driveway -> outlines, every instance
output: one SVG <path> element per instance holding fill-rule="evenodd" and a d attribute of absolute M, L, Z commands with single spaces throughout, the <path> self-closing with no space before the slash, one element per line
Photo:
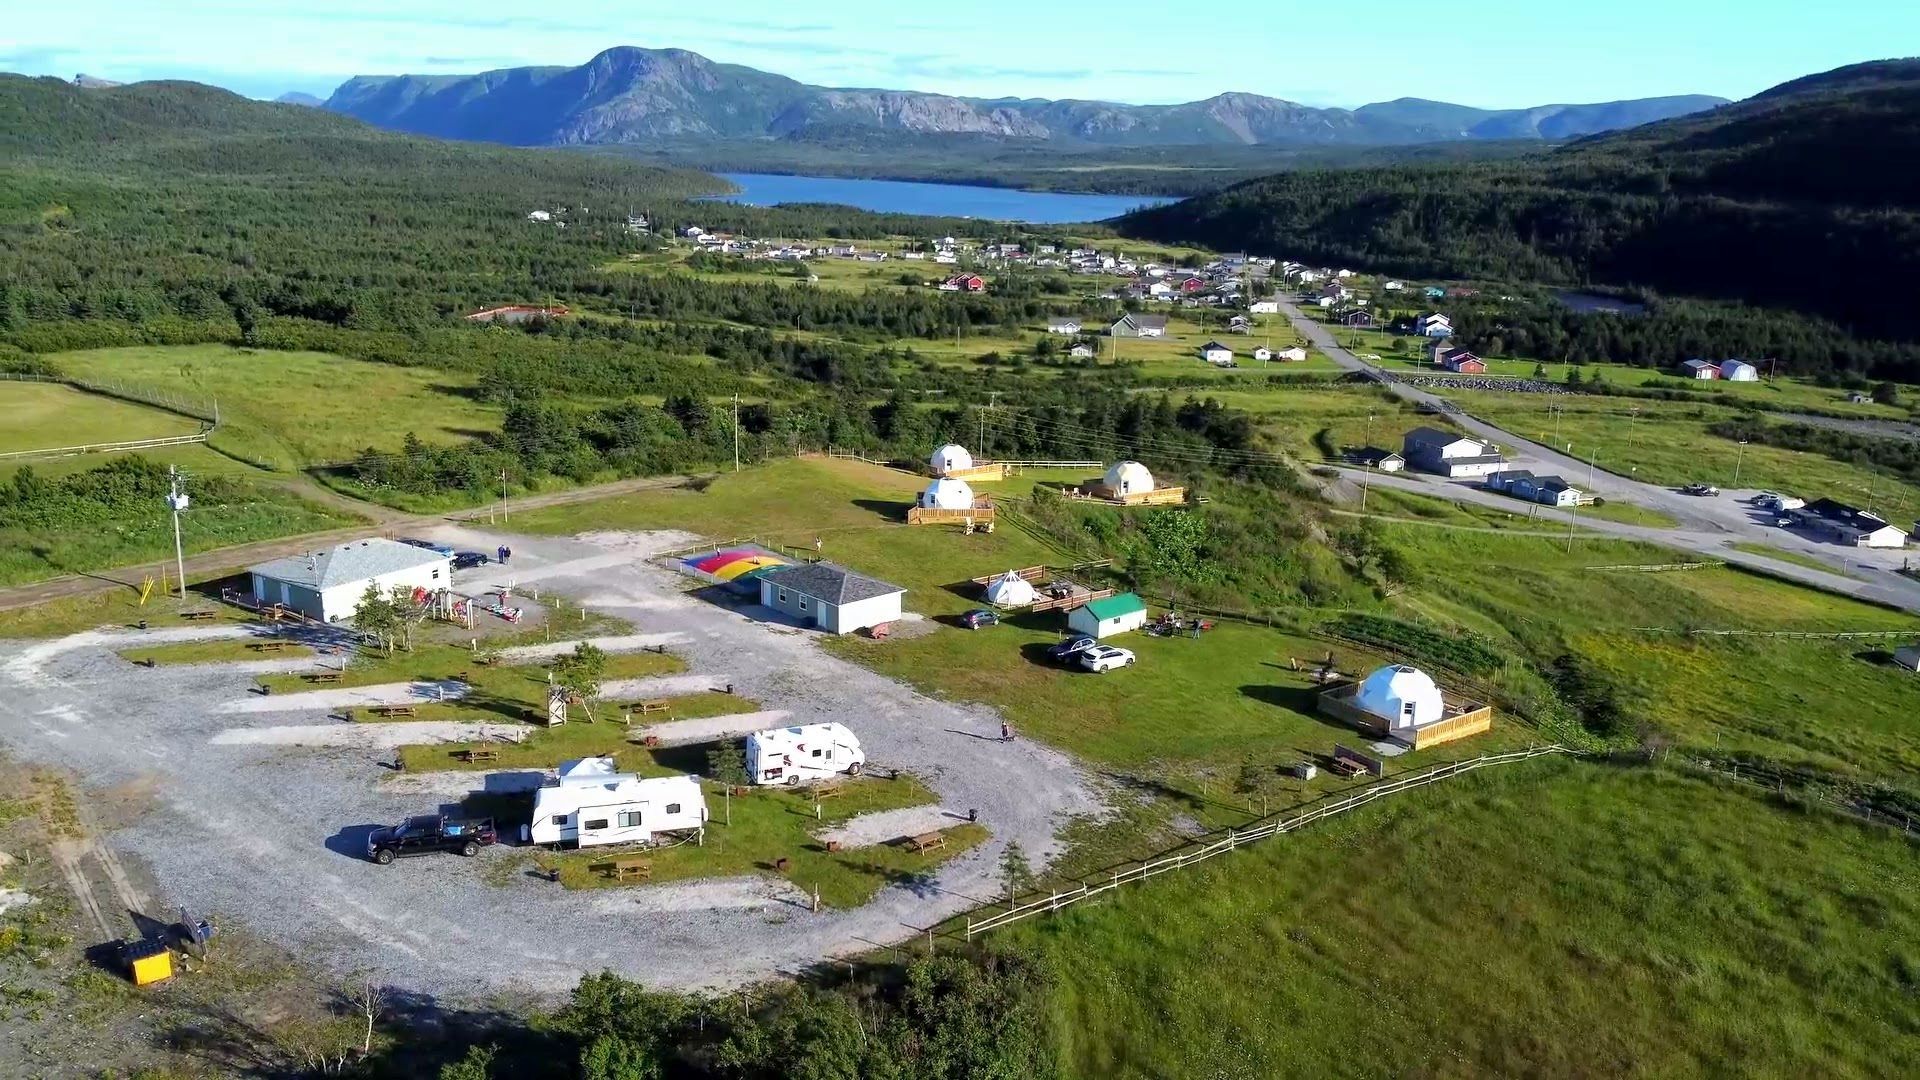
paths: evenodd
<path fill-rule="evenodd" d="M 403 724 L 346 724 L 330 717 L 332 699 L 270 712 L 228 711 L 252 700 L 249 676 L 214 665 L 134 667 L 114 651 L 159 638 L 161 632 L 97 631 L 54 642 L 0 642 L 0 690 L 18 721 L 0 727 L 0 742 L 19 758 L 70 767 L 86 789 L 141 790 L 143 803 L 115 816 L 106 845 L 145 864 L 162 889 L 154 903 L 168 915 L 182 904 L 238 922 L 335 972 L 364 969 L 421 992 L 472 998 L 504 992 L 564 993 L 586 972 L 609 968 L 656 987 L 686 989 L 736 985 L 896 941 L 996 893 L 998 856 L 1013 839 L 1042 863 L 1059 853 L 1061 828 L 1075 817 L 1104 812 L 1103 791 L 1074 760 L 1030 740 L 998 742 L 1000 716 L 988 710 L 939 702 L 824 651 L 814 635 L 769 627 L 687 595 L 688 580 L 643 559 L 684 538 L 612 533 L 573 539 L 521 537 L 448 526 L 421 530 L 433 538 L 488 550 L 504 541 L 515 549 L 514 569 L 539 574 L 542 587 L 633 621 L 642 633 L 673 633 L 692 673 L 723 677 L 741 693 L 802 723 L 841 721 L 859 733 L 873 763 L 909 770 L 929 784 L 942 807 L 976 810 L 991 839 L 921 879 L 888 886 L 863 908 L 812 912 L 798 899 L 806 884 L 768 876 L 576 892 L 530 877 L 512 848 L 491 848 L 475 859 L 422 858 L 380 868 L 361 857 L 368 829 L 434 808 L 460 778 L 438 773 L 430 790 L 411 788 L 387 768 L 390 741 L 406 733 L 441 739 L 449 733 Z M 524 789 L 525 775 L 474 773 L 471 791 Z"/>

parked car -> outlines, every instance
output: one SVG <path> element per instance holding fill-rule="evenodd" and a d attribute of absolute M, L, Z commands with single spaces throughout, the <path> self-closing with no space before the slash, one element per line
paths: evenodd
<path fill-rule="evenodd" d="M 455 555 L 455 549 L 448 545 L 440 544 L 425 539 L 401 537 L 398 542 L 419 548 L 432 551 L 451 558 Z"/>
<path fill-rule="evenodd" d="M 1072 662 L 1082 653 L 1098 644 L 1097 639 L 1087 635 L 1078 635 L 1049 647 L 1046 654 L 1050 660 L 1063 663 Z"/>
<path fill-rule="evenodd" d="M 1132 650 L 1097 644 L 1079 653 L 1079 666 L 1095 673 L 1104 673 L 1114 668 L 1134 665 L 1136 657 Z"/>
<path fill-rule="evenodd" d="M 1771 491 L 1761 491 L 1752 496 L 1749 500 L 1750 504 L 1765 508 L 1777 508 L 1782 498 L 1779 493 Z"/>
<path fill-rule="evenodd" d="M 494 844 L 498 838 L 492 819 L 461 819 L 438 815 L 412 817 L 400 825 L 374 830 L 367 838 L 367 856 L 380 865 L 390 864 L 396 858 L 450 851 L 469 857 L 476 855 L 481 847 Z"/>
<path fill-rule="evenodd" d="M 964 614 L 961 618 L 961 624 L 972 631 L 996 625 L 1001 621 L 999 616 L 996 612 L 986 609 L 975 609 Z"/>
<path fill-rule="evenodd" d="M 1682 493 L 1695 496 L 1717 496 L 1721 493 L 1717 487 L 1702 483 L 1690 483 L 1681 489 Z"/>
<path fill-rule="evenodd" d="M 476 551 L 459 551 L 452 556 L 452 567 L 456 570 L 464 570 L 488 564 L 491 560 L 488 554 Z"/>

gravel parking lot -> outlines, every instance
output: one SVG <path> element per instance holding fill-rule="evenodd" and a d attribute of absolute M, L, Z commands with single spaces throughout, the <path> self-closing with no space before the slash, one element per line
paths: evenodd
<path fill-rule="evenodd" d="M 688 596 L 686 580 L 644 559 L 685 539 L 677 535 L 608 533 L 557 541 L 449 527 L 429 533 L 437 540 L 487 550 L 505 541 L 515 550 L 512 577 L 634 622 L 642 636 L 672 634 L 693 675 L 716 679 L 798 723 L 841 721 L 859 733 L 872 761 L 909 770 L 926 780 L 945 809 L 976 808 L 992 839 L 940 868 L 928 884 L 889 887 L 860 909 L 811 913 L 793 883 L 757 877 L 571 893 L 521 872 L 514 848 L 492 848 L 473 860 L 439 856 L 379 867 L 361 858 L 366 832 L 459 795 L 461 777 L 403 778 L 384 768 L 398 732 L 446 737 L 413 724 L 342 724 L 332 697 L 252 695 L 245 668 L 213 664 L 137 668 L 114 654 L 133 645 L 235 634 L 226 628 L 91 632 L 52 642 L 0 642 L 0 689 L 20 722 L 0 728 L 0 740 L 19 758 L 70 767 L 89 788 L 133 786 L 150 793 L 147 803 L 101 823 L 111 849 L 144 862 L 163 893 L 154 903 L 220 913 L 335 971 L 371 970 L 406 988 L 463 998 L 503 991 L 564 992 L 585 972 L 609 968 L 663 988 L 730 986 L 901 939 L 997 890 L 996 860 L 1011 839 L 1042 864 L 1059 851 L 1058 831 L 1072 817 L 1102 813 L 1105 795 L 1072 759 L 1028 740 L 1000 743 L 997 713 L 935 701 L 821 650 L 814 637 Z M 468 774 L 468 790 L 525 788 L 525 776 Z"/>

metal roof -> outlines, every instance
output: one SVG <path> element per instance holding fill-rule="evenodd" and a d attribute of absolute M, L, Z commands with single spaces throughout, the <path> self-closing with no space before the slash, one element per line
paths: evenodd
<path fill-rule="evenodd" d="M 315 589 L 324 590 L 402 571 L 436 564 L 447 565 L 451 559 L 433 551 L 381 538 L 370 538 L 339 545 L 329 550 L 279 559 L 250 567 L 249 572 L 264 578 Z"/>
<path fill-rule="evenodd" d="M 1104 620 L 1146 610 L 1144 602 L 1136 594 L 1129 592 L 1092 601 L 1084 606 L 1097 620 Z"/>
<path fill-rule="evenodd" d="M 860 574 L 847 568 L 826 561 L 775 568 L 762 575 L 761 579 L 824 602 L 839 605 L 904 592 L 905 588 Z"/>

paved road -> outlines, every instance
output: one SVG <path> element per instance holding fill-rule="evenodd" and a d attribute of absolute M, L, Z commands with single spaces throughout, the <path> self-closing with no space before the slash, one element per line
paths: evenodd
<path fill-rule="evenodd" d="M 1440 395 L 1390 377 L 1340 346 L 1327 326 L 1309 318 L 1298 306 L 1282 301 L 1281 308 L 1299 332 L 1343 368 L 1379 380 L 1392 394 L 1407 401 L 1445 412 L 1449 421 L 1481 438 L 1501 444 L 1516 467 L 1557 474 L 1600 496 L 1662 511 L 1678 522 L 1674 529 L 1631 525 L 1582 516 L 1578 525 L 1594 531 L 1695 552 L 1842 593 L 1920 613 L 1920 582 L 1893 573 L 1909 558 L 1903 551 L 1848 548 L 1770 524 L 1772 515 L 1758 511 L 1744 501 L 1756 491 L 1728 491 L 1719 497 L 1696 497 L 1606 471 L 1561 451 L 1522 437 L 1469 414 Z M 1517 505 L 1514 499 L 1470 484 L 1421 478 L 1374 475 L 1371 484 L 1508 509 Z M 1820 560 L 1832 568 L 1831 573 L 1730 548 L 1734 542 L 1762 543 Z M 1843 575 L 1860 573 L 1864 580 Z"/>
<path fill-rule="evenodd" d="M 186 559 L 186 569 L 190 579 L 290 555 L 295 555 L 366 536 L 371 531 L 387 532 L 432 526 L 452 521 L 485 519 L 490 511 L 483 509 L 436 515 L 407 515 L 329 491 L 321 501 L 336 508 L 363 515 L 369 521 L 349 527 L 207 550 Z M 91 595 L 123 587 L 136 589 L 161 560 L 151 560 L 138 564 L 85 574 L 68 575 L 0 590 L 0 612 L 34 606 L 54 600 Z M 684 483 L 685 477 L 674 476 L 625 480 L 517 498 L 510 502 L 510 512 L 581 502 Z M 305 486 L 287 485 L 304 497 L 313 498 L 316 492 Z"/>

